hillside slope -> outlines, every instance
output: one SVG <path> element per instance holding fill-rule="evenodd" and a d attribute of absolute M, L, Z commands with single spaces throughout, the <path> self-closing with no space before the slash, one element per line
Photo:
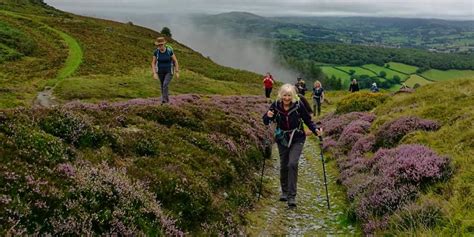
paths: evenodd
<path fill-rule="evenodd" d="M 472 235 L 474 231 L 473 219 L 474 207 L 472 199 L 474 171 L 472 160 L 474 156 L 474 82 L 470 80 L 454 80 L 426 85 L 412 93 L 400 93 L 389 96 L 377 93 L 361 92 L 344 96 L 338 103 L 336 113 L 324 117 L 322 121 L 326 132 L 324 146 L 336 163 L 340 173 L 338 180 L 346 189 L 348 200 L 351 204 L 347 215 L 362 224 L 363 231 L 367 234 L 404 236 L 409 235 L 431 236 L 435 235 L 448 236 L 457 236 Z M 368 112 L 349 112 L 351 111 L 370 111 Z"/>
<path fill-rule="evenodd" d="M 2 92 L 0 96 L 0 108 L 10 108 L 18 106 L 30 106 L 38 91 L 42 91 L 45 86 L 54 88 L 53 95 L 61 102 L 78 99 L 91 101 L 106 100 L 116 100 L 159 96 L 159 84 L 151 78 L 150 62 L 154 48 L 153 42 L 160 34 L 154 31 L 134 25 L 130 22 L 127 24 L 79 16 L 59 11 L 44 4 L 40 1 L 21 1 L 1 0 L 0 21 L 0 84 Z M 260 76 L 254 73 L 220 66 L 189 48 L 169 38 L 169 43 L 174 49 L 181 66 L 181 78 L 171 83 L 171 93 L 229 94 L 260 94 Z M 213 89 L 209 89 L 210 84 Z"/>

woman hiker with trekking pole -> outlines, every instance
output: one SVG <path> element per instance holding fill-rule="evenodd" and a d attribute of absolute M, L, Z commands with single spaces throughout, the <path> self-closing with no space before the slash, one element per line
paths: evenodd
<path fill-rule="evenodd" d="M 267 125 L 271 122 L 276 122 L 275 136 L 278 147 L 280 158 L 280 176 L 281 192 L 280 201 L 287 201 L 290 208 L 296 207 L 297 203 L 296 200 L 297 184 L 298 164 L 306 138 L 312 133 L 318 136 L 322 136 L 322 130 L 315 125 L 311 119 L 311 115 L 307 111 L 303 103 L 301 103 L 294 86 L 290 84 L 285 84 L 280 88 L 276 101 L 272 103 L 268 111 L 264 114 L 263 119 L 264 124 Z M 303 123 L 307 125 L 311 132 L 304 132 Z"/>

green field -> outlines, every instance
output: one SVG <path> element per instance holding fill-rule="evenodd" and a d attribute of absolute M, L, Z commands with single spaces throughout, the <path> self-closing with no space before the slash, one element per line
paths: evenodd
<path fill-rule="evenodd" d="M 300 30 L 291 28 L 280 28 L 279 30 L 278 28 L 278 33 L 289 36 L 289 37 L 302 36 L 304 35 Z"/>
<path fill-rule="evenodd" d="M 422 77 L 418 75 L 411 75 L 405 82 L 405 84 L 411 88 L 413 88 L 415 84 L 418 84 L 422 86 L 425 85 L 433 83 L 429 81 Z"/>
<path fill-rule="evenodd" d="M 348 73 L 349 73 L 350 70 L 354 70 L 356 75 L 360 75 L 377 76 L 374 73 L 366 69 L 364 69 L 360 67 L 341 66 L 340 66 L 335 67 L 339 69 L 340 69 Z"/>
<path fill-rule="evenodd" d="M 389 79 L 393 78 L 395 75 L 399 76 L 402 81 L 408 78 L 408 75 L 398 72 L 391 70 L 391 69 L 375 65 L 376 64 L 366 64 L 368 65 L 364 65 L 361 67 L 368 69 L 377 73 L 378 75 L 382 71 L 386 72 L 386 78 Z"/>
<path fill-rule="evenodd" d="M 391 69 L 392 69 L 408 74 L 412 74 L 416 72 L 418 68 L 418 67 L 405 64 L 401 63 L 393 62 L 391 62 L 387 64 L 389 64 Z"/>
<path fill-rule="evenodd" d="M 324 74 L 325 74 L 329 77 L 335 76 L 337 78 L 341 78 L 344 87 L 348 87 L 350 82 L 350 75 L 340 70 L 338 70 L 331 66 L 322 66 L 321 68 Z"/>
<path fill-rule="evenodd" d="M 432 80 L 438 81 L 442 81 L 454 79 L 474 79 L 474 70 L 449 70 L 445 71 L 433 69 L 431 69 L 421 74 L 424 76 Z"/>

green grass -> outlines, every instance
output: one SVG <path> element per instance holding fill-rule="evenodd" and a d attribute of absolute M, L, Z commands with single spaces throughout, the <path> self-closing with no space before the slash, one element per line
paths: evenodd
<path fill-rule="evenodd" d="M 432 80 L 438 81 L 442 81 L 454 79 L 474 79 L 474 70 L 449 70 L 445 71 L 433 69 L 431 69 L 421 74 L 424 76 Z"/>
<path fill-rule="evenodd" d="M 60 69 L 56 78 L 59 80 L 66 78 L 74 74 L 79 67 L 82 61 L 83 56 L 83 52 L 78 42 L 72 37 L 65 33 L 58 30 L 52 29 L 55 32 L 64 40 L 68 47 L 69 51 L 68 56 L 65 62 L 63 67 Z"/>
<path fill-rule="evenodd" d="M 343 85 L 344 88 L 349 86 L 350 82 L 350 75 L 340 70 L 338 70 L 331 66 L 322 66 L 321 68 L 322 70 L 329 78 L 334 75 L 337 78 L 341 78 Z"/>
<path fill-rule="evenodd" d="M 416 72 L 418 68 L 418 67 L 405 64 L 401 63 L 393 62 L 389 62 L 391 63 L 387 63 L 390 65 L 390 69 L 395 69 L 393 70 L 399 71 L 406 74 L 412 74 Z"/>
<path fill-rule="evenodd" d="M 160 90 L 160 84 L 159 80 L 154 80 L 147 69 L 133 71 L 128 75 L 119 76 L 101 75 L 72 77 L 61 80 L 55 89 L 54 94 L 57 98 L 63 101 L 80 100 L 91 102 L 96 102 L 104 100 L 115 101 L 139 98 L 159 97 L 161 95 Z M 229 81 L 222 81 L 210 79 L 188 70 L 181 71 L 179 79 L 173 78 L 170 87 L 170 95 L 183 94 L 210 94 L 233 95 L 258 95 L 263 94 L 262 88 L 252 84 L 248 84 Z"/>
<path fill-rule="evenodd" d="M 361 67 L 368 69 L 377 73 L 378 76 L 382 70 L 383 71 L 386 72 L 386 78 L 389 79 L 393 78 L 395 75 L 399 76 L 402 81 L 409 77 L 408 76 L 408 75 L 398 72 L 391 70 L 388 68 L 383 67 L 373 64 L 367 64 L 369 65 L 364 65 Z"/>
<path fill-rule="evenodd" d="M 373 76 L 377 76 L 376 74 L 366 69 L 364 69 L 360 67 L 341 66 L 339 66 L 335 67 L 339 69 L 340 69 L 348 73 L 349 73 L 350 70 L 354 70 L 356 75 L 364 75 Z"/>
<path fill-rule="evenodd" d="M 418 75 L 411 75 L 405 82 L 405 84 L 411 88 L 412 88 L 416 85 L 414 84 L 419 84 L 421 86 L 428 85 L 426 84 L 431 84 L 432 82 L 427 80 L 424 78 Z"/>
<path fill-rule="evenodd" d="M 437 235 L 446 236 L 464 235 L 473 231 L 474 223 L 474 202 L 471 195 L 474 190 L 474 164 L 471 159 L 474 155 L 474 95 L 474 80 L 455 80 L 442 83 L 433 83 L 418 89 L 416 93 L 396 95 L 387 103 L 375 110 L 378 117 L 375 123 L 378 128 L 383 122 L 403 116 L 416 116 L 437 121 L 442 125 L 441 129 L 435 132 L 417 132 L 408 136 L 402 140 L 402 143 L 418 143 L 426 145 L 435 150 L 438 154 L 448 156 L 451 160 L 455 169 L 453 176 L 448 182 L 427 190 L 423 196 L 429 196 L 443 203 L 449 222 L 446 226 L 438 226 L 433 230 Z M 408 233 L 391 233 L 400 237 Z M 419 230 L 425 235 L 429 235 L 430 231 Z"/>

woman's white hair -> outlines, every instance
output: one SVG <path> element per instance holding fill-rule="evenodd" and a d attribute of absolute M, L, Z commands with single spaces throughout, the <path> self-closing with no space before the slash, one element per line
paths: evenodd
<path fill-rule="evenodd" d="M 299 99 L 298 95 L 297 95 L 295 86 L 291 84 L 285 84 L 281 86 L 278 93 L 277 98 L 280 101 L 282 101 L 283 96 L 287 94 L 289 94 L 290 95 L 292 99 L 292 103 L 296 103 Z"/>
<path fill-rule="evenodd" d="M 322 86 L 322 85 L 320 81 L 318 80 L 316 80 L 313 85 L 314 85 L 314 87 L 318 84 L 319 84 L 321 88 Z"/>

